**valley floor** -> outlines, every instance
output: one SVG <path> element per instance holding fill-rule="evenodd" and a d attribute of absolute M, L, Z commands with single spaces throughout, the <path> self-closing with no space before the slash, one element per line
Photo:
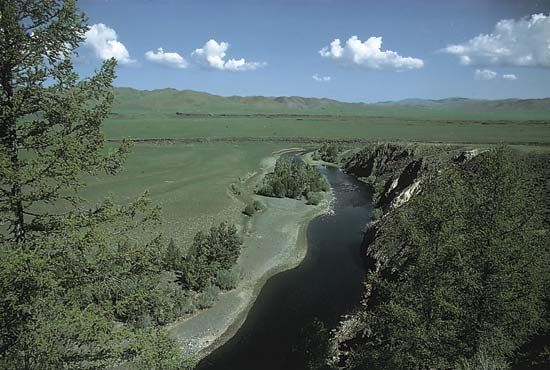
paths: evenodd
<path fill-rule="evenodd" d="M 253 196 L 264 204 L 265 210 L 255 215 L 246 227 L 243 248 L 238 263 L 242 278 L 237 288 L 231 291 L 221 294 L 219 300 L 214 306 L 183 319 L 171 325 L 169 330 L 171 335 L 179 341 L 186 353 L 203 357 L 222 344 L 233 335 L 244 321 L 249 310 L 266 280 L 278 272 L 294 267 L 304 258 L 307 249 L 306 232 L 307 223 L 316 216 L 329 210 L 331 196 L 329 192 L 324 201 L 318 206 L 305 205 L 305 201 L 299 201 L 287 198 L 282 199 Z M 257 181 L 261 179 L 262 175 L 272 170 L 276 157 L 270 157 L 263 160 L 261 172 L 251 177 L 247 184 L 246 191 L 251 192 Z"/>

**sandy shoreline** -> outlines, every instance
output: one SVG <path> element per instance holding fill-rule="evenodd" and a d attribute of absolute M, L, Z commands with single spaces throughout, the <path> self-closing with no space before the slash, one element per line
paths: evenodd
<path fill-rule="evenodd" d="M 251 196 L 265 204 L 266 209 L 253 217 L 245 229 L 244 244 L 238 263 L 242 278 L 237 288 L 231 291 L 221 294 L 217 303 L 212 307 L 180 320 L 167 327 L 170 335 L 180 343 L 184 353 L 202 358 L 223 344 L 234 335 L 244 322 L 249 311 L 266 281 L 273 275 L 296 266 L 303 260 L 307 251 L 307 226 L 312 219 L 329 210 L 332 194 L 328 192 L 326 198 L 317 206 L 306 205 L 304 200 L 299 201 L 286 198 L 282 199 L 256 196 Z M 258 180 L 273 169 L 276 159 L 281 152 L 262 160 L 260 172 L 252 176 L 253 180 L 247 184 L 248 190 L 253 189 Z"/>

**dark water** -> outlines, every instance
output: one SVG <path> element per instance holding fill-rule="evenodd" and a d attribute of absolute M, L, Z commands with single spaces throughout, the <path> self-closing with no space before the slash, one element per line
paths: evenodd
<path fill-rule="evenodd" d="M 328 329 L 336 326 L 341 315 L 349 311 L 360 302 L 365 271 L 360 253 L 360 246 L 362 239 L 361 229 L 368 221 L 372 212 L 371 194 L 362 183 L 336 169 L 330 168 L 322 168 L 333 188 L 336 198 L 334 206 L 334 214 L 320 216 L 311 221 L 307 230 L 308 242 L 308 252 L 306 258 L 298 267 L 278 274 L 267 281 L 252 308 L 244 324 L 228 342 L 199 363 L 199 369 L 263 370 L 272 369 L 303 369 L 305 365 L 301 351 L 297 350 L 304 341 L 304 328 L 310 325 L 315 318 L 322 321 Z"/>

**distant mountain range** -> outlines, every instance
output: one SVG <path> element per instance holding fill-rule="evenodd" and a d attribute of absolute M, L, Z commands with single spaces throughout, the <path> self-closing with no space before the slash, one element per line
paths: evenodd
<path fill-rule="evenodd" d="M 185 114 L 236 114 L 240 115 L 259 114 L 335 115 L 366 116 L 381 116 L 416 119 L 515 120 L 550 120 L 550 98 L 534 99 L 479 100 L 456 97 L 436 100 L 422 99 L 410 99 L 372 103 L 347 103 L 325 98 L 307 98 L 294 96 L 286 97 L 243 96 L 231 96 L 227 97 L 189 90 L 163 89 L 147 91 L 128 88 L 115 88 L 115 97 L 114 114 L 125 115 L 176 114 L 177 112 Z"/>
<path fill-rule="evenodd" d="M 393 106 L 400 106 L 419 107 L 441 109 L 455 108 L 466 109 L 487 109 L 535 110 L 541 110 L 550 111 L 550 98 L 532 99 L 505 99 L 497 100 L 471 99 L 459 97 L 452 97 L 450 98 L 434 100 L 430 99 L 407 99 L 396 101 L 390 101 L 374 103 L 374 105 Z"/>

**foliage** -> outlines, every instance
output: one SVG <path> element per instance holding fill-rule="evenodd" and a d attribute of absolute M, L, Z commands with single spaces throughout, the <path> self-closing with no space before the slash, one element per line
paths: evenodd
<path fill-rule="evenodd" d="M 198 294 L 197 299 L 197 305 L 199 309 L 203 309 L 212 307 L 216 301 L 220 292 L 220 288 L 215 285 L 209 285 L 205 290 Z"/>
<path fill-rule="evenodd" d="M 380 208 L 374 208 L 372 211 L 371 216 L 372 214 L 372 220 L 377 221 L 375 220 L 379 220 L 382 217 L 383 213 L 382 209 Z"/>
<path fill-rule="evenodd" d="M 334 144 L 323 144 L 318 150 L 319 158 L 324 161 L 327 162 L 333 163 L 337 163 L 338 159 L 338 155 L 341 150 L 341 149 L 338 145 Z"/>
<path fill-rule="evenodd" d="M 222 223 L 218 226 L 212 227 L 208 233 L 202 232 L 198 232 L 182 266 L 182 270 L 178 277 L 179 281 L 185 289 L 200 291 L 213 284 L 215 278 L 218 271 L 231 269 L 236 262 L 240 253 L 242 241 L 238 234 L 235 226 L 226 223 Z"/>
<path fill-rule="evenodd" d="M 216 279 L 215 283 L 220 289 L 225 290 L 231 290 L 237 287 L 240 276 L 239 269 L 233 268 L 231 269 L 218 271 L 216 275 Z"/>
<path fill-rule="evenodd" d="M 264 207 L 260 201 L 256 200 L 255 200 L 251 203 L 247 204 L 243 212 L 245 215 L 250 216 L 254 215 L 257 212 L 263 210 Z"/>
<path fill-rule="evenodd" d="M 305 369 L 310 369 L 312 370 L 326 368 L 325 360 L 329 352 L 329 346 L 330 332 L 322 321 L 316 318 L 302 329 L 300 334 L 301 340 L 295 351 L 298 352 Z"/>
<path fill-rule="evenodd" d="M 472 358 L 468 359 L 462 359 L 456 367 L 457 370 L 506 370 L 510 368 L 510 364 L 501 358 L 492 356 L 482 349 L 475 354 Z"/>
<path fill-rule="evenodd" d="M 368 335 L 356 344 L 348 363 L 348 368 L 399 369 L 426 368 L 450 368 L 459 363 L 481 366 L 480 362 L 492 363 L 492 368 L 503 368 L 503 362 L 512 360 L 516 350 L 544 325 L 549 295 L 550 270 L 547 262 L 550 257 L 546 189 L 538 185 L 547 173 L 541 168 L 531 168 L 529 159 L 507 148 L 498 148 L 482 154 L 462 165 L 449 167 L 423 185 L 426 190 L 392 213 L 379 233 L 388 263 L 380 272 L 371 272 L 366 281 L 374 287 L 367 309 L 360 313 Z"/>
<path fill-rule="evenodd" d="M 306 194 L 307 204 L 316 205 L 320 204 L 320 203 L 323 199 L 323 194 L 319 192 L 309 192 Z"/>
<path fill-rule="evenodd" d="M 256 192 L 261 195 L 281 198 L 286 197 L 298 199 L 310 192 L 328 191 L 329 187 L 328 183 L 318 169 L 312 166 L 308 165 L 302 161 L 293 161 L 285 157 L 281 157 L 277 160 L 274 172 L 267 174 L 264 179 L 262 186 Z"/>
<path fill-rule="evenodd" d="M 87 29 L 86 18 L 77 8 L 74 0 L 60 1 L 15 0 L 0 2 L 0 226 L 0 367 L 32 369 L 99 369 L 136 362 L 148 368 L 175 368 L 181 365 L 181 354 L 175 342 L 154 326 L 143 330 L 134 326 L 139 322 L 143 326 L 153 325 L 160 319 L 154 308 L 161 304 L 157 289 L 160 283 L 162 237 L 153 231 L 159 224 L 159 209 L 153 206 L 145 194 L 126 206 L 118 206 L 109 198 L 93 206 L 85 205 L 78 195 L 86 175 L 104 174 L 111 175 L 118 171 L 130 146 L 125 142 L 109 154 L 105 149 L 101 123 L 108 117 L 113 99 L 112 85 L 116 63 L 115 59 L 107 60 L 94 75 L 80 81 L 73 69 L 72 58 Z"/>
<path fill-rule="evenodd" d="M 252 205 L 254 204 L 247 204 L 243 212 L 246 215 L 250 217 L 256 213 L 256 208 Z"/>
<path fill-rule="evenodd" d="M 256 211 L 260 211 L 264 209 L 264 208 L 263 204 L 259 201 L 258 200 L 254 200 L 252 203 L 252 205 Z"/>
<path fill-rule="evenodd" d="M 168 270 L 175 270 L 181 265 L 182 259 L 182 253 L 180 248 L 175 243 L 174 239 L 170 239 L 170 241 L 166 249 L 164 256 L 164 268 Z"/>

